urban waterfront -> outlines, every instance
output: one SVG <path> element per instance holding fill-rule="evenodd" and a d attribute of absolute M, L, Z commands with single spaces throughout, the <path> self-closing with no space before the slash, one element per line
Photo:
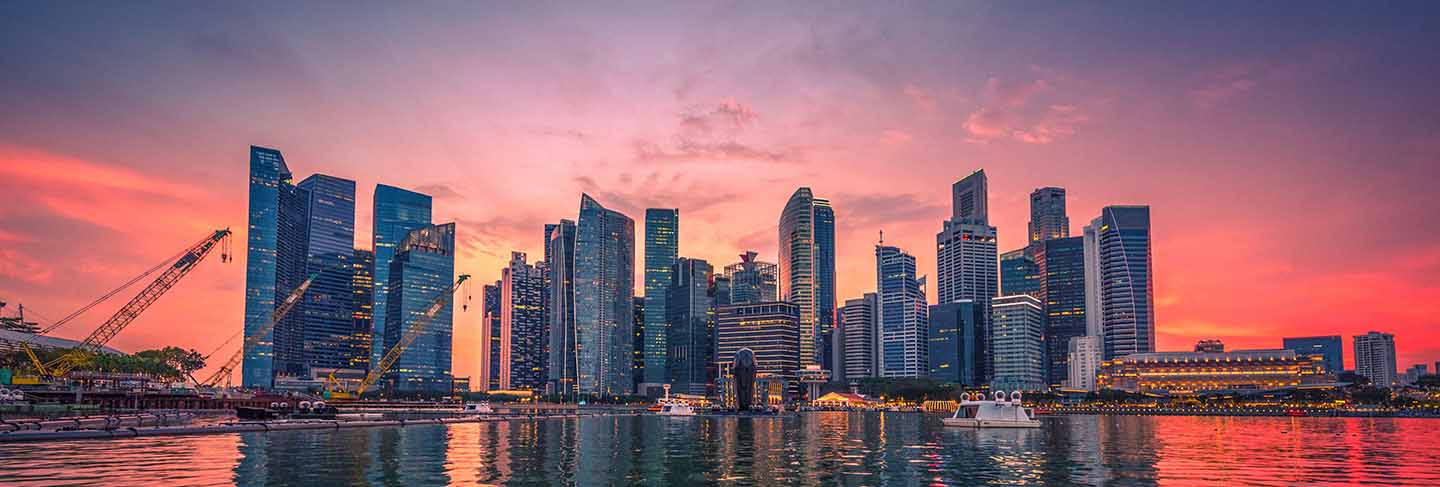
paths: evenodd
<path fill-rule="evenodd" d="M 941 427 L 938 416 L 914 413 L 811 412 L 772 418 L 618 416 L 329 431 L 308 431 L 0 445 L 0 485 L 131 485 L 155 483 L 174 485 L 309 485 L 370 484 L 397 485 L 959 485 L 1037 484 L 1058 485 L 1351 485 L 1355 484 L 1426 485 L 1440 484 L 1440 450 L 1434 448 L 1440 422 L 1425 419 L 1102 416 L 1047 417 L 1037 430 L 979 430 Z"/>

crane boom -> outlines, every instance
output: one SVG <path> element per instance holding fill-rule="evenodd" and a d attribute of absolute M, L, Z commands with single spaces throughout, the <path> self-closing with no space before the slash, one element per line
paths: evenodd
<path fill-rule="evenodd" d="M 238 350 L 229 358 L 225 364 L 201 384 L 210 387 L 215 387 L 223 380 L 231 375 L 235 367 L 239 365 L 245 353 L 257 346 L 269 335 L 279 321 L 285 317 L 299 302 L 301 298 L 319 274 L 313 274 L 299 286 L 290 293 L 272 313 L 265 325 L 254 334 L 247 336 Z"/>
<path fill-rule="evenodd" d="M 452 286 L 434 299 L 423 314 L 403 333 L 400 339 L 369 372 L 353 393 L 354 398 L 358 398 L 397 362 L 406 349 L 412 344 L 427 330 L 430 323 L 444 306 L 450 302 L 453 294 L 470 276 L 463 273 Z"/>
<path fill-rule="evenodd" d="M 231 233 L 228 228 L 215 231 L 190 247 L 152 282 L 113 315 L 98 327 L 78 345 L 65 354 L 46 365 L 49 375 L 58 377 L 64 375 L 77 366 L 84 364 L 88 359 L 89 355 L 97 352 L 115 336 L 132 322 L 153 303 L 193 269 L 222 241 L 227 242 Z M 228 256 L 222 253 L 222 260 L 228 260 Z"/>

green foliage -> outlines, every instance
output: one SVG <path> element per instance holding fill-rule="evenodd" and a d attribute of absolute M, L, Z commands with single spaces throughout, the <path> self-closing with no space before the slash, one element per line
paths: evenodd
<path fill-rule="evenodd" d="M 160 349 L 142 351 L 132 355 L 89 354 L 82 365 L 73 369 L 79 371 L 92 371 L 152 374 L 163 379 L 180 380 L 205 366 L 204 355 L 194 350 L 188 350 L 177 347 L 167 347 Z M 0 366 L 35 373 L 35 368 L 24 351 L 13 351 L 0 354 Z M 70 351 L 68 350 L 38 349 L 34 351 L 40 361 L 48 363 Z"/>
<path fill-rule="evenodd" d="M 859 392 L 864 395 L 875 398 L 898 399 L 915 402 L 929 400 L 958 400 L 960 396 L 967 389 L 957 384 L 942 383 L 928 378 L 866 378 L 859 381 Z"/>

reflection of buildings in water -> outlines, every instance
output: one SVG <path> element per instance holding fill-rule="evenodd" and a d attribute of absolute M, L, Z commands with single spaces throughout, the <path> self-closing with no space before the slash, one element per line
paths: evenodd
<path fill-rule="evenodd" d="M 598 417 L 582 418 L 579 421 L 577 462 L 575 478 L 582 483 L 593 484 L 624 484 L 634 465 L 632 460 L 634 445 L 630 434 L 626 430 L 633 431 L 633 424 L 627 429 L 622 421 L 631 421 L 637 417 L 602 416 Z"/>
<path fill-rule="evenodd" d="M 1046 429 L 1048 434 L 1044 437 L 1045 471 L 1046 478 L 1090 485 L 1100 485 L 1109 476 L 1105 464 L 1100 461 L 1100 451 L 1098 447 L 1100 425 L 1098 416 L 1064 416 L 1055 419 L 1058 426 Z"/>
<path fill-rule="evenodd" d="M 1164 444 L 1157 438 L 1156 425 L 1158 417 L 1150 416 L 1115 416 L 1103 415 L 1097 417 L 1098 425 L 1098 447 L 1102 466 L 1108 474 L 1127 479 L 1157 479 L 1157 462 Z"/>
<path fill-rule="evenodd" d="M 235 468 L 233 480 L 239 485 L 302 484 L 312 483 L 340 485 L 383 483 L 409 485 L 436 485 L 450 483 L 444 467 L 448 441 L 446 427 L 437 425 L 411 428 L 369 428 L 337 431 L 317 430 L 241 434 L 239 448 L 240 459 Z"/>

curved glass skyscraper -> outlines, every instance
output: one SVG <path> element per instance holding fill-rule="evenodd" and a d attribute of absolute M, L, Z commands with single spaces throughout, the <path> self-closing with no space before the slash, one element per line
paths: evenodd
<path fill-rule="evenodd" d="M 633 393 L 633 335 L 634 223 L 630 218 L 616 211 L 607 209 L 588 195 L 582 195 L 576 234 L 574 256 L 574 313 L 577 356 L 577 378 L 580 393 L 617 395 Z"/>
<path fill-rule="evenodd" d="M 830 336 L 833 329 L 835 306 L 835 253 L 834 212 L 828 200 L 815 198 L 809 187 L 801 187 L 793 193 L 782 212 L 779 222 L 779 292 L 781 299 L 798 306 L 801 326 L 800 365 L 822 365 L 825 369 L 831 367 Z"/>

